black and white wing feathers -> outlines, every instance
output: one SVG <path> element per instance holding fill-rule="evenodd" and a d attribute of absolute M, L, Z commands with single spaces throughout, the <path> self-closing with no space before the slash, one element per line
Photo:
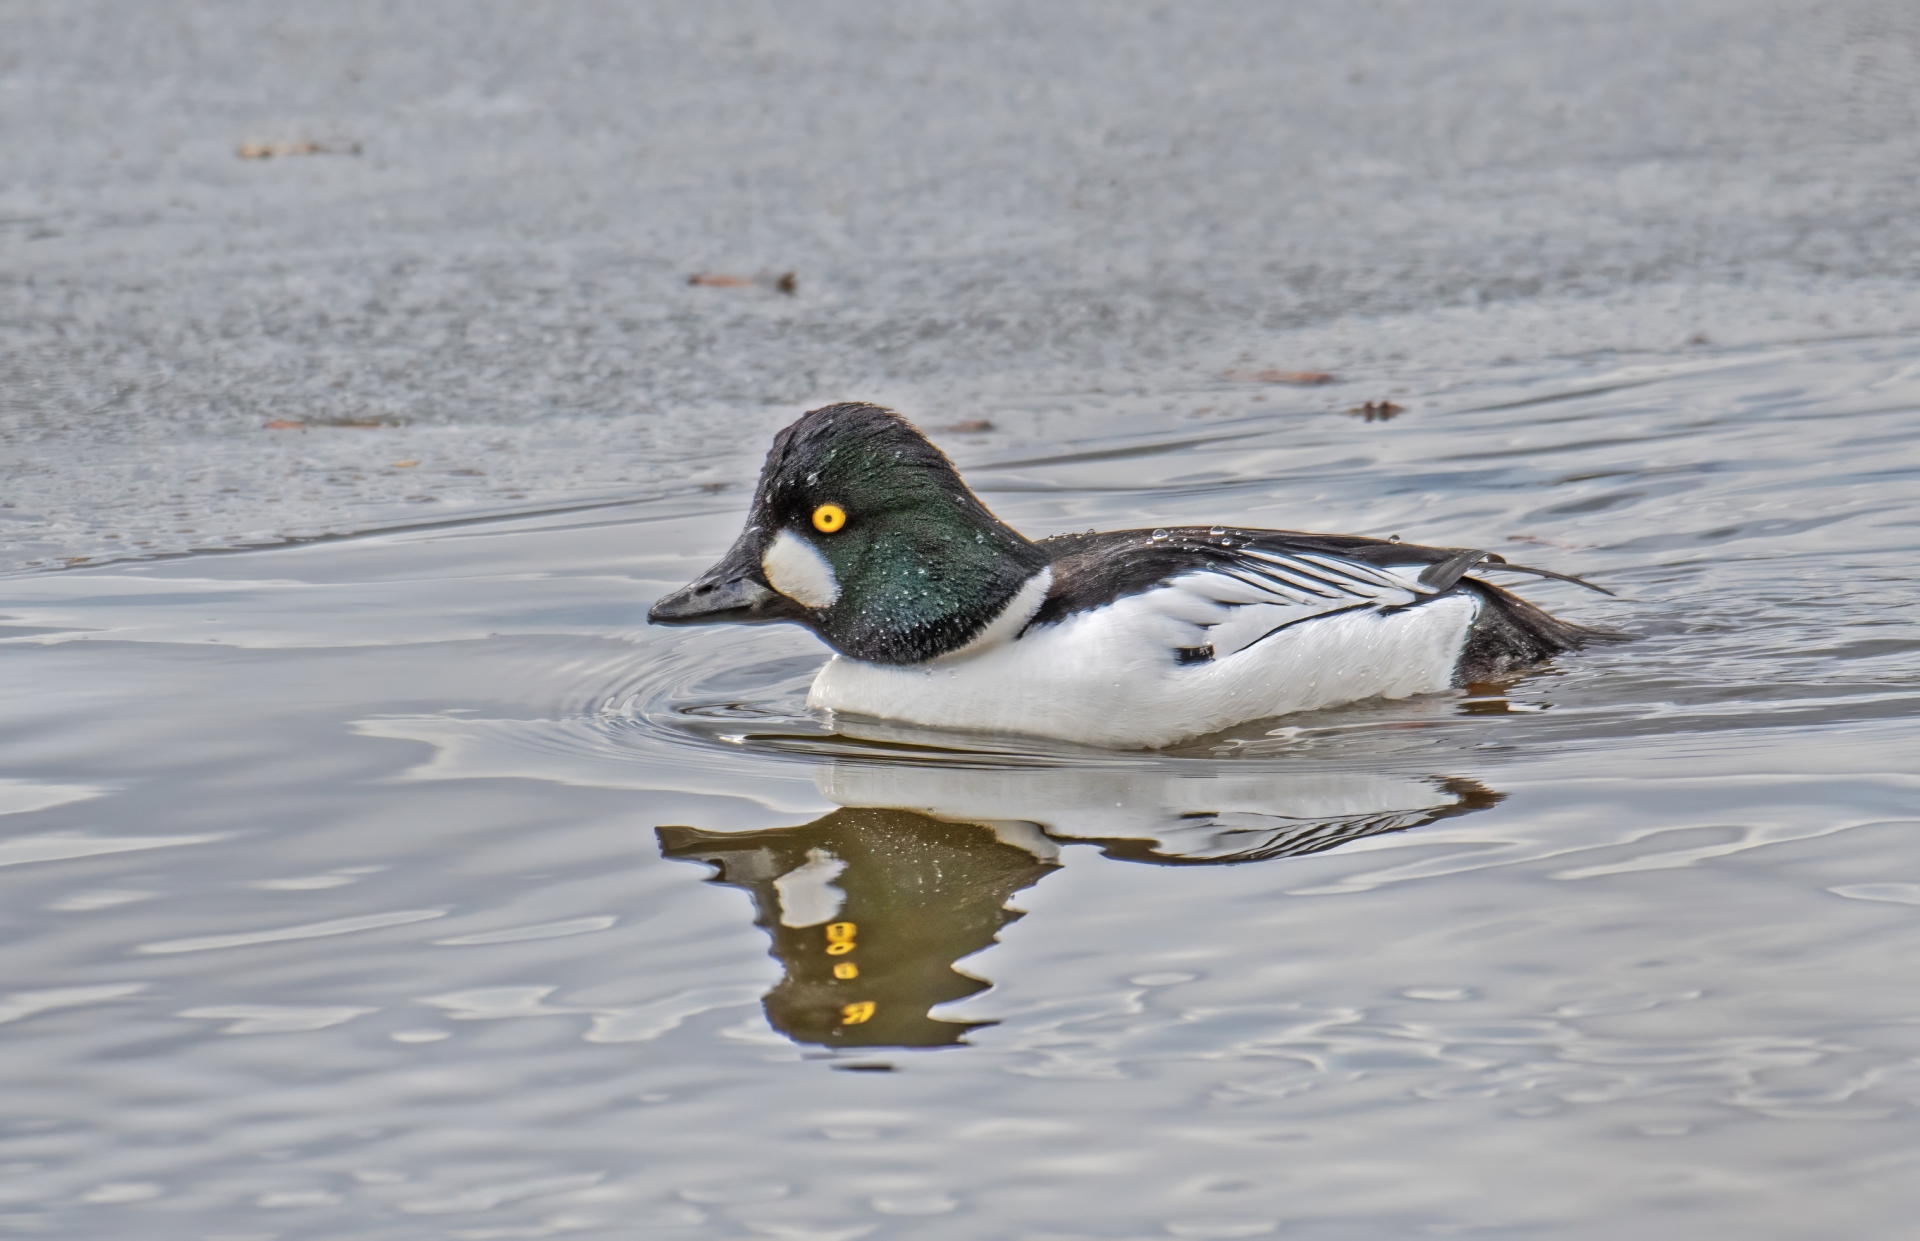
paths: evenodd
<path fill-rule="evenodd" d="M 1294 625 L 1340 613 L 1365 610 L 1380 611 L 1412 607 L 1443 592 L 1419 581 L 1417 564 L 1408 573 L 1316 553 L 1281 554 L 1250 548 L 1239 559 L 1223 564 L 1201 566 L 1171 579 L 1154 594 L 1187 595 L 1224 609 L 1200 623 L 1206 628 L 1205 647 L 1213 658 L 1224 659 Z"/>
<path fill-rule="evenodd" d="M 1121 602 L 1163 621 L 1176 660 L 1191 663 L 1225 658 L 1295 624 L 1345 612 L 1406 610 L 1465 588 L 1498 610 L 1512 607 L 1545 616 L 1495 586 L 1466 576 L 1470 570 L 1509 570 L 1599 587 L 1558 573 L 1507 564 L 1502 557 L 1481 550 L 1431 547 L 1356 537 L 1275 531 L 1188 527 L 1155 532 L 1142 530 L 1058 536 L 1037 544 L 1051 553 L 1052 589 L 1028 628 L 1056 623 L 1072 615 Z M 1605 635 L 1556 621 L 1561 630 L 1551 649 L 1531 653 L 1537 658 Z"/>

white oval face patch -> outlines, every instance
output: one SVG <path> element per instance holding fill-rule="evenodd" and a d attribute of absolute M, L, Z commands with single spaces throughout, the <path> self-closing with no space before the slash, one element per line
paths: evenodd
<path fill-rule="evenodd" d="M 838 583 L 831 564 L 806 540 L 782 529 L 762 555 L 762 568 L 768 582 L 774 590 L 808 608 L 824 608 L 832 605 L 839 596 Z"/>

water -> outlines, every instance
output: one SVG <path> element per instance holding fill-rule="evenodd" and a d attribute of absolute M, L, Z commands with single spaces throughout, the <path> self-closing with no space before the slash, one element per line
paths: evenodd
<path fill-rule="evenodd" d="M 1037 394 L 1186 393 L 1233 369 L 1330 370 L 1355 383 L 1344 406 L 1553 358 L 1919 331 L 1920 13 L 1898 0 L 1805 5 L 1739 0 L 1450 5 L 1394 2 L 1176 7 L 1073 2 L 873 15 L 867 6 L 505 4 L 392 6 L 355 0 L 297 13 L 259 1 L 161 11 L 122 0 L 78 0 L 51 8 L 13 0 L 0 16 L 0 564 L 29 565 L 179 551 L 724 485 L 753 469 L 765 437 L 801 409 L 855 397 L 895 404 L 938 426 L 983 419 Z M 792 270 L 797 289 L 691 287 L 690 275 L 774 276 Z M 242 144 L 306 142 L 342 153 L 240 160 Z"/>
<path fill-rule="evenodd" d="M 1487 693 L 1363 705 L 1252 726 L 1155 757 L 823 727 L 799 705 L 818 650 L 798 631 L 646 629 L 645 603 L 699 568 L 733 535 L 738 499 L 692 513 L 683 500 L 13 578 L 4 583 L 8 830 L 0 854 L 8 961 L 4 1223 L 29 1234 L 179 1236 L 895 1236 L 1612 1235 L 1637 1221 L 1765 1236 L 1898 1235 L 1920 1132 L 1920 1017 L 1909 978 L 1916 938 L 1920 631 L 1912 620 L 1920 340 L 1871 340 L 1542 374 L 1443 395 L 1383 424 L 1226 390 L 1179 431 L 1070 438 L 1042 454 L 981 435 L 962 463 L 996 509 L 1027 531 L 1232 512 L 1235 520 L 1479 541 L 1606 581 L 1618 602 L 1543 583 L 1530 596 L 1645 635 Z M 852 952 L 825 954 L 834 923 L 852 923 Z"/>
<path fill-rule="evenodd" d="M 1911 201 L 1920 28 L 1903 6 L 1701 4 L 991 10 L 486 8 L 0 7 L 0 254 L 0 545 L 0 1235 L 149 1239 L 944 1238 L 1905 1237 L 1920 1203 L 1920 859 L 1919 304 Z M 732 541 L 767 434 L 811 404 L 886 399 L 929 427 L 996 512 L 1030 535 L 1090 527 L 1275 526 L 1477 547 L 1607 584 L 1617 600 L 1532 580 L 1518 588 L 1563 616 L 1639 634 L 1500 686 L 1254 723 L 1158 755 L 814 719 L 802 705 L 822 648 L 796 629 L 649 629 L 644 611 Z M 237 142 L 360 142 L 361 154 L 236 160 Z M 688 274 L 790 271 L 799 288 L 688 286 Z M 1320 387 L 1257 376 L 1328 369 Z"/>

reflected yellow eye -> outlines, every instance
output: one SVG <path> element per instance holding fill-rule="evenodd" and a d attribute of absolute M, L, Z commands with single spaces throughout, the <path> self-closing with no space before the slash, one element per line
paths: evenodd
<path fill-rule="evenodd" d="M 847 519 L 844 511 L 840 506 L 830 503 L 819 506 L 812 515 L 812 522 L 815 528 L 824 533 L 833 533 L 841 529 L 845 524 Z"/>

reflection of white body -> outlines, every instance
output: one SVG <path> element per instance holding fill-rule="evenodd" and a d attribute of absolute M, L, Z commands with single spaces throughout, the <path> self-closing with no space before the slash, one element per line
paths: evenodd
<path fill-rule="evenodd" d="M 1447 815 L 1493 804 L 1497 796 L 1469 781 L 1352 770 L 1237 770 L 1242 764 L 1108 760 L 1105 764 L 1026 765 L 983 751 L 976 763 L 839 760 L 819 764 L 805 793 L 795 787 L 789 765 L 768 763 L 728 746 L 692 769 L 677 755 L 666 765 L 649 764 L 584 721 L 515 721 L 434 716 L 360 721 L 361 735 L 428 743 L 435 754 L 404 777 L 413 780 L 536 778 L 574 786 L 712 794 L 717 781 L 742 800 L 728 816 L 737 820 L 746 801 L 760 802 L 750 826 L 784 825 L 819 815 L 828 805 L 912 810 L 944 821 L 986 824 L 1004 841 L 1048 860 L 1058 855 L 1060 840 L 1143 841 L 1161 859 L 1221 860 L 1312 851 L 1317 847 L 1423 824 Z M 840 907 L 842 859 L 824 852 L 780 879 L 781 920 L 792 927 L 830 920 Z M 927 743 L 943 736 L 883 723 L 860 730 L 894 742 Z"/>
<path fill-rule="evenodd" d="M 1024 592 L 992 626 L 980 641 L 953 655 L 916 666 L 886 666 L 835 656 L 821 669 L 808 696 L 811 707 L 941 727 L 1057 737 L 1093 745 L 1155 748 L 1237 723 L 1373 697 L 1401 697 L 1449 688 L 1480 602 L 1465 592 L 1436 597 L 1417 581 L 1418 565 L 1396 570 L 1305 556 L 1273 558 L 1273 577 L 1200 572 L 1016 636 L 1043 595 Z M 1289 589 L 1287 572 L 1301 562 L 1330 577 L 1339 565 L 1338 594 Z M 1212 654 L 1202 662 L 1180 662 L 1177 652 L 1204 648 Z"/>
<path fill-rule="evenodd" d="M 949 821 L 984 823 L 995 827 L 1003 839 L 1049 857 L 1058 851 L 1034 827 L 1056 837 L 1086 840 L 1134 840 L 1152 843 L 1160 855 L 1198 860 L 1244 852 L 1262 838 L 1306 833 L 1325 827 L 1353 837 L 1414 826 L 1460 804 L 1461 798 L 1431 778 L 1363 772 L 1322 771 L 1290 775 L 1177 775 L 1165 772 L 1076 767 L 968 768 L 955 766 L 836 763 L 816 770 L 816 785 L 824 795 L 841 805 L 911 810 Z"/>

